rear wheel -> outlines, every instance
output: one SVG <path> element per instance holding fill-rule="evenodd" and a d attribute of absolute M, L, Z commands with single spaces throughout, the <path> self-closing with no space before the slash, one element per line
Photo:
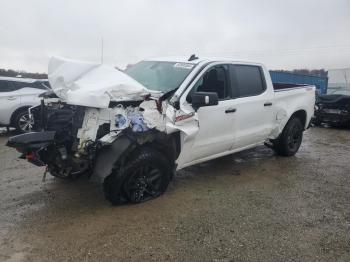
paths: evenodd
<path fill-rule="evenodd" d="M 17 132 L 24 133 L 30 132 L 33 126 L 33 121 L 30 119 L 28 109 L 23 109 L 17 112 L 16 112 L 13 118 L 13 125 L 15 128 Z"/>
<path fill-rule="evenodd" d="M 114 169 L 111 175 L 106 178 L 104 182 L 104 191 L 106 199 L 115 204 L 119 204 L 128 201 L 132 203 L 141 203 L 150 200 L 159 196 L 165 192 L 170 181 L 171 173 L 172 172 L 169 160 L 157 151 L 149 148 L 143 148 L 134 154 L 132 158 L 126 163 L 124 167 Z"/>
<path fill-rule="evenodd" d="M 291 156 L 295 155 L 297 151 L 298 151 L 302 141 L 303 133 L 303 126 L 301 121 L 299 118 L 293 117 L 295 118 L 290 119 L 283 130 L 280 136 L 277 140 L 273 142 L 273 147 L 276 153 L 283 156 Z"/>

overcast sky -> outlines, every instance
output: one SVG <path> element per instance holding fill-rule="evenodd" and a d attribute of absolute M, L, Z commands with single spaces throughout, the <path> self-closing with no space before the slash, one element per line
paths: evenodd
<path fill-rule="evenodd" d="M 210 56 L 231 57 L 235 59 L 262 62 L 274 69 L 311 68 L 333 68 L 350 67 L 350 0 L 227 0 L 201 0 L 197 1 L 181 0 L 136 0 L 132 1 L 102 0 L 91 1 L 85 0 L 0 0 L 0 67 L 41 72 L 46 72 L 49 57 L 55 55 L 90 61 L 100 61 L 101 53 L 101 36 L 104 40 L 104 63 L 123 67 L 129 63 L 133 63 L 142 59 L 157 56 L 188 55 L 195 53 L 199 56 Z"/>

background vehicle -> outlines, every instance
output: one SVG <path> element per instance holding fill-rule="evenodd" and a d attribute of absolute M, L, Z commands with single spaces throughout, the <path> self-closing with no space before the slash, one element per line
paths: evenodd
<path fill-rule="evenodd" d="M 221 59 L 200 59 L 192 55 L 188 60 L 184 58 L 163 58 L 138 62 L 124 73 L 99 64 L 65 61 L 52 61 L 49 66 L 49 79 L 56 98 L 45 99 L 46 103 L 32 110 L 35 119 L 45 131 L 16 136 L 9 139 L 8 145 L 16 148 L 31 162 L 38 165 L 46 165 L 52 175 L 62 178 L 70 178 L 87 173 L 103 181 L 105 197 L 113 203 L 129 201 L 135 203 L 142 202 L 161 195 L 166 189 L 174 172 L 185 167 L 257 146 L 263 143 L 271 147 L 280 155 L 289 156 L 296 154 L 302 141 L 303 132 L 308 126 L 314 110 L 315 94 L 315 86 L 280 84 L 273 85 L 268 71 L 263 65 L 255 63 L 237 62 Z M 59 72 L 54 66 L 59 64 Z M 70 78 L 65 78 L 66 70 Z"/>
<path fill-rule="evenodd" d="M 321 125 L 322 123 L 326 123 L 335 126 L 350 126 L 350 89 L 340 89 L 334 91 L 330 94 L 324 95 L 318 97 L 316 103 L 315 118 L 314 116 L 313 123 L 316 125 Z"/>
<path fill-rule="evenodd" d="M 343 88 L 339 88 L 341 89 L 334 90 L 333 89 L 331 93 L 328 93 L 328 95 L 339 95 L 350 96 L 350 89 Z"/>
<path fill-rule="evenodd" d="M 22 132 L 28 132 L 32 124 L 29 118 L 28 109 L 33 106 L 38 105 L 40 102 L 38 95 L 46 91 L 49 87 L 48 80 L 41 80 L 20 78 L 4 77 L 0 77 L 0 126 L 10 126 L 16 128 L 17 131 Z"/>

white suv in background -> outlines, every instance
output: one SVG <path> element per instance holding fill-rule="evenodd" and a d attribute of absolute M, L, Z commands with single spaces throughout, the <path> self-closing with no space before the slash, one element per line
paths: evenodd
<path fill-rule="evenodd" d="M 45 79 L 32 79 L 24 78 L 4 77 L 0 77 L 0 126 L 13 127 L 20 132 L 29 132 L 32 125 L 31 121 L 29 117 L 28 108 L 39 104 L 40 100 L 39 95 L 49 89 L 49 82 Z"/>

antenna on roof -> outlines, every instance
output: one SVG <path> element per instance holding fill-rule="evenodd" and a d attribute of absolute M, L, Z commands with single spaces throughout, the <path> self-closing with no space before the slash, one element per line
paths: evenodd
<path fill-rule="evenodd" d="M 194 54 L 192 54 L 188 60 L 188 61 L 192 61 L 198 59 L 198 57 Z"/>

